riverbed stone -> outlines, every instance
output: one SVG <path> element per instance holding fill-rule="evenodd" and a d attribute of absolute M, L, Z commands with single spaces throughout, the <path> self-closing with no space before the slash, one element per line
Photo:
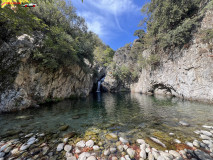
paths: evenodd
<path fill-rule="evenodd" d="M 209 129 L 213 128 L 213 126 L 204 125 L 201 127 Z"/>
<path fill-rule="evenodd" d="M 177 158 L 177 157 L 181 157 L 181 156 L 177 151 L 171 150 L 170 149 L 169 154 L 170 154 Z"/>
<path fill-rule="evenodd" d="M 128 140 L 127 140 L 122 137 L 120 137 L 119 140 L 124 144 L 128 143 Z"/>
<path fill-rule="evenodd" d="M 81 150 L 80 152 L 79 148 L 76 147 L 75 150 L 76 155 L 77 154 L 81 153 Z"/>
<path fill-rule="evenodd" d="M 58 152 L 62 151 L 64 147 L 64 143 L 60 143 L 59 145 L 58 143 L 57 150 Z"/>
<path fill-rule="evenodd" d="M 93 147 L 94 145 L 94 141 L 93 140 L 89 140 L 86 142 L 86 146 L 89 147 Z"/>
<path fill-rule="evenodd" d="M 140 157 L 144 159 L 146 159 L 146 154 L 145 150 L 141 150 L 140 153 Z"/>
<path fill-rule="evenodd" d="M 112 154 L 116 152 L 118 150 L 116 148 L 112 147 L 110 147 L 110 151 Z"/>
<path fill-rule="evenodd" d="M 66 152 L 70 152 L 72 148 L 72 146 L 70 145 L 66 145 L 65 144 L 64 149 Z"/>
<path fill-rule="evenodd" d="M 86 159 L 88 160 L 96 160 L 96 157 L 92 156 L 91 156 Z"/>
<path fill-rule="evenodd" d="M 29 148 L 31 146 L 27 144 L 23 144 L 20 148 L 21 151 L 23 151 Z"/>
<path fill-rule="evenodd" d="M 59 130 L 62 131 L 66 131 L 69 127 L 69 125 L 64 125 L 60 127 Z"/>
<path fill-rule="evenodd" d="M 148 154 L 148 160 L 154 160 L 154 157 L 152 153 L 150 151 Z"/>
<path fill-rule="evenodd" d="M 93 148 L 94 151 L 98 151 L 100 149 L 98 145 L 94 145 Z"/>
<path fill-rule="evenodd" d="M 161 155 L 156 151 L 152 151 L 152 153 L 155 159 L 159 159 L 157 158 Z"/>
<path fill-rule="evenodd" d="M 197 149 L 197 150 L 194 151 L 194 152 L 200 159 L 205 160 L 212 160 L 212 157 L 206 153 L 202 151 Z"/>
<path fill-rule="evenodd" d="M 67 157 L 67 160 L 76 160 L 78 159 L 74 156 L 70 156 L 72 157 Z"/>
<path fill-rule="evenodd" d="M 8 147 L 4 150 L 5 153 L 9 153 L 13 148 L 10 146 Z"/>
<path fill-rule="evenodd" d="M 123 145 L 123 147 L 126 151 L 128 148 L 128 146 L 127 145 Z"/>
<path fill-rule="evenodd" d="M 132 158 L 135 156 L 135 150 L 131 149 L 133 148 L 129 148 L 128 147 L 127 152 L 131 159 Z"/>
<path fill-rule="evenodd" d="M 11 152 L 11 154 L 15 155 L 18 154 L 19 154 L 19 149 L 18 148 L 14 148 Z"/>
<path fill-rule="evenodd" d="M 145 149 L 146 153 L 148 153 L 152 150 L 149 148 L 147 148 Z"/>
<path fill-rule="evenodd" d="M 109 156 L 110 155 L 110 151 L 111 150 L 108 149 L 104 150 L 104 154 L 105 156 Z"/>
<path fill-rule="evenodd" d="M 141 139 L 137 139 L 136 142 L 140 144 L 145 144 L 145 140 Z"/>
<path fill-rule="evenodd" d="M 48 146 L 44 146 L 42 149 L 42 154 L 45 155 L 48 153 L 49 149 L 49 147 Z"/>
<path fill-rule="evenodd" d="M 85 145 L 85 141 L 81 140 L 83 141 L 79 141 L 76 145 L 77 147 L 81 148 L 85 147 L 86 143 Z"/>
<path fill-rule="evenodd" d="M 5 153 L 4 152 L 0 152 L 0 158 L 4 157 Z"/>
<path fill-rule="evenodd" d="M 174 139 L 174 142 L 180 144 L 182 142 L 180 140 L 176 139 Z"/>
<path fill-rule="evenodd" d="M 124 149 L 122 145 L 120 145 L 117 147 L 120 152 L 122 152 Z"/>
<path fill-rule="evenodd" d="M 118 136 L 114 133 L 110 133 L 106 135 L 106 138 L 109 140 L 117 140 L 118 138 Z"/>
<path fill-rule="evenodd" d="M 193 146 L 197 147 L 198 149 L 200 146 L 200 142 L 196 140 L 193 141 Z"/>
<path fill-rule="evenodd" d="M 200 137 L 201 139 L 210 140 L 212 139 L 210 137 L 203 134 L 201 134 Z"/>
<path fill-rule="evenodd" d="M 31 137 L 27 142 L 28 145 L 30 145 L 34 144 L 37 140 L 35 137 Z"/>
<path fill-rule="evenodd" d="M 205 135 L 208 136 L 212 136 L 212 133 L 208 131 L 202 130 L 200 132 Z"/>
<path fill-rule="evenodd" d="M 188 142 L 184 143 L 190 147 L 193 147 L 193 144 L 192 143 L 187 141 Z"/>
<path fill-rule="evenodd" d="M 11 143 L 8 143 L 4 144 L 2 147 L 1 145 L 0 152 L 4 150 L 11 145 Z"/>
<path fill-rule="evenodd" d="M 89 158 L 90 154 L 91 153 L 85 152 L 81 153 L 79 156 L 79 160 L 86 160 L 88 156 Z"/>
<path fill-rule="evenodd" d="M 189 127 L 190 125 L 190 124 L 184 121 L 179 121 L 179 124 L 183 126 Z"/>

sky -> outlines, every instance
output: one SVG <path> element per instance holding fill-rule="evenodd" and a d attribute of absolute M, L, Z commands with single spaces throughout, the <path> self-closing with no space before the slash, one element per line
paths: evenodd
<path fill-rule="evenodd" d="M 139 21 L 143 19 L 143 15 L 140 11 L 143 5 L 149 1 L 147 0 L 84 0 L 84 3 L 80 0 L 72 0 L 72 3 L 76 9 L 77 14 L 85 18 L 87 25 L 89 30 L 95 32 L 102 40 L 105 44 L 110 46 L 112 49 L 116 50 L 121 47 L 125 46 L 125 44 L 132 42 L 137 38 L 133 35 L 135 30 L 142 28 L 138 27 Z"/>

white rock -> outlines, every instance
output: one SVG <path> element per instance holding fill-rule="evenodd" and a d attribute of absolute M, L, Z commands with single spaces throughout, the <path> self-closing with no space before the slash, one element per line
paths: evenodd
<path fill-rule="evenodd" d="M 152 150 L 149 148 L 147 148 L 145 149 L 146 153 L 148 153 Z"/>
<path fill-rule="evenodd" d="M 110 151 L 111 153 L 115 153 L 116 152 L 116 148 L 112 148 L 111 146 Z"/>
<path fill-rule="evenodd" d="M 129 148 L 127 147 L 129 146 L 125 145 L 122 147 L 126 150 Z"/>
<path fill-rule="evenodd" d="M 85 145 L 85 141 L 81 140 L 83 141 L 79 141 L 76 145 L 76 146 L 81 148 L 85 147 L 86 143 Z"/>
<path fill-rule="evenodd" d="M 212 136 L 212 133 L 208 131 L 202 130 L 200 132 L 205 135 L 208 136 Z"/>
<path fill-rule="evenodd" d="M 125 159 L 127 160 L 131 160 L 129 156 L 130 155 L 125 155 Z"/>
<path fill-rule="evenodd" d="M 213 126 L 204 125 L 201 127 L 209 129 L 213 128 Z"/>
<path fill-rule="evenodd" d="M 99 146 L 98 145 L 94 145 L 93 148 L 94 151 L 98 151 L 99 150 Z"/>
<path fill-rule="evenodd" d="M 94 141 L 92 140 L 90 140 L 86 142 L 86 146 L 89 147 L 93 147 L 94 145 Z"/>
<path fill-rule="evenodd" d="M 28 148 L 29 148 L 30 145 L 26 144 L 23 144 L 20 148 L 21 151 L 26 150 Z"/>
<path fill-rule="evenodd" d="M 119 140 L 123 143 L 125 144 L 129 142 L 128 141 L 122 137 L 120 137 Z"/>
<path fill-rule="evenodd" d="M 109 156 L 110 154 L 110 150 L 108 149 L 106 150 L 104 150 L 104 154 L 105 156 Z"/>
<path fill-rule="evenodd" d="M 117 147 L 120 152 L 122 152 L 124 149 L 122 145 L 120 145 Z"/>
<path fill-rule="evenodd" d="M 11 145 L 11 143 L 8 143 L 4 144 L 2 147 L 1 145 L 0 152 L 4 150 Z"/>
<path fill-rule="evenodd" d="M 185 144 L 191 147 L 193 147 L 193 144 L 190 142 L 186 142 Z"/>
<path fill-rule="evenodd" d="M 177 151 L 171 150 L 170 149 L 169 154 L 170 154 L 177 158 L 177 157 L 181 157 L 181 156 Z"/>
<path fill-rule="evenodd" d="M 75 151 L 76 154 L 82 153 L 81 152 L 76 146 Z"/>
<path fill-rule="evenodd" d="M 69 142 L 68 141 L 68 138 L 64 138 L 63 141 L 65 143 Z"/>
<path fill-rule="evenodd" d="M 114 157 L 111 158 L 111 160 L 118 160 L 118 158 L 114 156 Z"/>
<path fill-rule="evenodd" d="M 36 142 L 37 141 L 38 141 L 35 137 L 31 137 L 27 142 L 28 145 L 30 145 Z"/>
<path fill-rule="evenodd" d="M 70 145 L 66 145 L 65 144 L 64 149 L 66 152 L 70 152 L 72 148 L 72 146 Z"/>
<path fill-rule="evenodd" d="M 165 158 L 173 159 L 173 156 L 170 154 L 166 152 L 162 152 L 161 150 L 160 155 L 163 156 Z"/>
<path fill-rule="evenodd" d="M 25 138 L 28 138 L 32 136 L 33 134 L 34 133 L 30 133 L 26 135 Z"/>
<path fill-rule="evenodd" d="M 114 139 L 117 139 L 119 137 L 117 135 L 113 133 L 109 133 L 108 135 Z"/>
<path fill-rule="evenodd" d="M 208 145 L 210 145 L 212 142 L 209 140 L 202 140 L 202 142 Z"/>
<path fill-rule="evenodd" d="M 151 140 L 158 144 L 159 144 L 165 148 L 166 148 L 166 145 L 156 138 L 152 137 L 150 137 Z"/>
<path fill-rule="evenodd" d="M 72 157 L 74 155 L 72 153 L 68 152 L 67 151 L 65 156 L 68 157 Z"/>
<path fill-rule="evenodd" d="M 163 157 L 165 156 L 160 156 L 156 159 L 159 160 L 167 160 Z"/>
<path fill-rule="evenodd" d="M 202 133 L 198 130 L 195 130 L 194 133 L 198 134 Z"/>
<path fill-rule="evenodd" d="M 180 144 L 182 142 L 180 140 L 176 139 L 175 138 L 174 142 Z"/>
<path fill-rule="evenodd" d="M 46 134 L 42 133 L 38 135 L 41 137 L 46 136 L 44 135 Z"/>
<path fill-rule="evenodd" d="M 62 151 L 64 147 L 64 143 L 60 143 L 59 145 L 58 143 L 57 150 L 58 152 Z"/>
<path fill-rule="evenodd" d="M 200 147 L 200 143 L 196 140 L 193 141 L 193 146 L 200 148 L 198 147 Z"/>
<path fill-rule="evenodd" d="M 150 151 L 148 154 L 148 160 L 154 160 L 154 157 L 152 153 Z"/>
<path fill-rule="evenodd" d="M 180 124 L 187 127 L 191 125 L 190 124 L 184 121 L 179 121 L 179 125 Z"/>
<path fill-rule="evenodd" d="M 159 159 L 157 158 L 161 155 L 156 151 L 152 151 L 152 153 L 155 159 Z"/>
<path fill-rule="evenodd" d="M 169 133 L 170 136 L 174 136 L 176 134 L 172 133 Z"/>
<path fill-rule="evenodd" d="M 121 157 L 120 160 L 127 160 L 123 157 Z"/>
<path fill-rule="evenodd" d="M 142 139 L 137 139 L 137 143 L 141 144 L 145 144 L 145 141 Z"/>
<path fill-rule="evenodd" d="M 14 148 L 11 152 L 11 154 L 13 154 L 14 155 L 19 153 L 19 149 L 18 148 Z"/>
<path fill-rule="evenodd" d="M 131 149 L 133 148 L 129 148 L 128 147 L 127 152 L 131 159 L 132 158 L 135 156 L 135 150 Z"/>
<path fill-rule="evenodd" d="M 143 150 L 147 149 L 146 148 L 146 146 L 147 145 L 144 144 L 140 145 L 140 149 Z"/>
<path fill-rule="evenodd" d="M 146 159 L 146 154 L 145 150 L 141 150 L 140 155 L 141 158 Z"/>
<path fill-rule="evenodd" d="M 96 160 L 96 157 L 92 156 L 91 156 L 86 159 L 88 160 Z"/>
<path fill-rule="evenodd" d="M 67 157 L 67 160 L 76 160 L 78 159 L 74 156 L 70 156 L 72 157 Z"/>
<path fill-rule="evenodd" d="M 4 157 L 5 153 L 4 152 L 0 152 L 0 158 Z"/>
<path fill-rule="evenodd" d="M 200 137 L 201 139 L 210 140 L 212 139 L 208 136 L 201 134 Z"/>
<path fill-rule="evenodd" d="M 78 160 L 86 160 L 88 156 L 89 158 L 90 154 L 91 153 L 86 152 L 84 152 L 80 154 Z"/>

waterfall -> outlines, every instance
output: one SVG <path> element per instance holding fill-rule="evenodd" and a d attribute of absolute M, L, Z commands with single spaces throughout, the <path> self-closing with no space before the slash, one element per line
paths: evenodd
<path fill-rule="evenodd" d="M 101 83 L 104 81 L 105 77 L 102 78 L 102 79 L 98 81 L 98 85 L 97 90 L 96 92 L 100 92 Z"/>
<path fill-rule="evenodd" d="M 98 81 L 98 85 L 97 90 L 96 92 L 100 92 L 100 89 L 101 81 L 102 80 Z"/>

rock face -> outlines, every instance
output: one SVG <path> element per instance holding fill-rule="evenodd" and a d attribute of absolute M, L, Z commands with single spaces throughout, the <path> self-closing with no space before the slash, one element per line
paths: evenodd
<path fill-rule="evenodd" d="M 170 51 L 170 53 L 163 53 L 160 57 L 160 64 L 154 67 L 148 66 L 144 67 L 140 73 L 138 82 L 131 84 L 130 89 L 133 92 L 137 92 L 149 94 L 161 94 L 171 96 L 175 96 L 191 100 L 198 100 L 202 101 L 213 102 L 213 64 L 213 58 L 208 55 L 212 55 L 211 46 L 213 42 L 207 43 L 203 43 L 199 35 L 200 30 L 212 29 L 213 24 L 213 20 L 212 18 L 213 14 L 212 10 L 208 10 L 206 14 L 201 23 L 199 30 L 194 36 L 192 41 L 190 45 L 186 46 L 181 50 Z M 110 74 L 105 78 L 105 82 L 112 88 L 116 88 L 116 80 L 112 78 Z M 149 49 L 142 52 L 143 57 L 147 58 L 153 53 L 153 49 Z M 120 58 L 121 63 L 128 63 L 122 60 L 126 58 Z M 119 63 L 118 59 L 115 63 Z"/>
<path fill-rule="evenodd" d="M 21 36 L 16 39 L 11 39 L 11 41 L 7 43 L 3 43 L 0 47 L 0 62 L 1 60 L 0 69 L 0 112 L 4 111 L 4 112 L 23 109 L 28 107 L 37 105 L 38 103 L 42 103 L 49 99 L 68 98 L 74 96 L 87 96 L 91 90 L 93 83 L 93 73 L 85 73 L 78 65 L 74 65 L 70 68 L 66 70 L 62 68 L 54 72 L 50 72 L 43 69 L 38 68 L 38 65 L 32 62 L 32 51 L 37 47 L 42 46 L 42 40 L 43 36 L 41 34 L 37 34 L 32 37 L 26 34 Z"/>

